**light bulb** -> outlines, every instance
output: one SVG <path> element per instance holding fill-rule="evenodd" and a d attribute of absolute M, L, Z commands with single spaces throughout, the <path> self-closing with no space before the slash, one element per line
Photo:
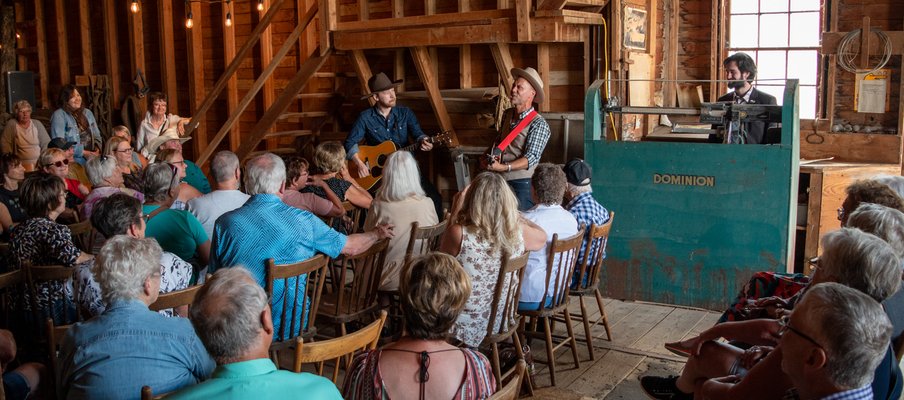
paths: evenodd
<path fill-rule="evenodd" d="M 186 28 L 191 29 L 193 26 L 192 13 L 193 12 L 189 11 L 185 24 Z"/>
<path fill-rule="evenodd" d="M 139 5 L 137 0 L 132 0 L 130 7 L 131 12 L 133 13 L 137 13 L 139 10 Z"/>
<path fill-rule="evenodd" d="M 225 23 L 226 28 L 227 27 L 231 27 L 232 25 L 232 20 L 231 13 L 227 12 Z"/>
<path fill-rule="evenodd" d="M 259 0 L 257 6 L 257 10 L 260 11 L 264 11 L 264 5 L 263 0 Z"/>
<path fill-rule="evenodd" d="M 21 37 L 20 32 L 19 34 L 17 31 L 16 36 L 17 39 L 21 39 Z"/>

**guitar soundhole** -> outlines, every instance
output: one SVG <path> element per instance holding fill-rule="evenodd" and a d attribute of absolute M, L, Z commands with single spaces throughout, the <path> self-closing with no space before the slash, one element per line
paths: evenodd
<path fill-rule="evenodd" d="M 380 166 L 384 165 L 387 159 L 387 155 L 379 155 L 377 161 L 377 165 L 381 165 Z"/>

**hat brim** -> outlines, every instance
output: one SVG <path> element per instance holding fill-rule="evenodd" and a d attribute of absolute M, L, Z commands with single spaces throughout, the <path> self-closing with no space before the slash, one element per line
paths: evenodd
<path fill-rule="evenodd" d="M 191 137 L 173 137 L 168 135 L 166 136 L 159 136 L 153 139 L 145 146 L 149 155 L 156 153 L 159 148 L 162 144 L 171 140 L 178 140 L 183 144 L 191 139 Z"/>
<path fill-rule="evenodd" d="M 388 89 L 395 88 L 404 82 L 402 79 L 398 79 L 400 80 L 392 81 L 390 86 L 382 88 L 378 90 L 373 91 L 363 96 L 362 96 L 360 100 L 365 100 L 369 98 L 375 94 Z"/>
<path fill-rule="evenodd" d="M 534 101 L 538 103 L 542 103 L 544 101 L 545 95 L 542 83 L 537 81 L 533 76 L 523 69 L 517 68 L 512 68 L 511 73 L 513 80 L 519 77 L 523 78 L 529 82 L 535 90 L 536 94 Z"/>

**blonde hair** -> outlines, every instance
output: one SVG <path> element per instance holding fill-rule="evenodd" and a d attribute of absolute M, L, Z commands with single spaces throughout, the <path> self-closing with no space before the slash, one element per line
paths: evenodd
<path fill-rule="evenodd" d="M 341 143 L 337 141 L 328 141 L 318 145 L 315 150 L 314 163 L 318 168 L 320 173 L 330 173 L 339 172 L 345 164 L 346 154 L 345 150 Z"/>
<path fill-rule="evenodd" d="M 490 242 L 491 248 L 494 252 L 500 249 L 510 254 L 514 254 L 522 240 L 520 231 L 518 205 L 517 199 L 502 176 L 491 172 L 483 172 L 477 176 L 471 184 L 463 201 L 456 223 L 473 228 L 478 236 Z"/>
<path fill-rule="evenodd" d="M 57 155 L 61 155 L 66 159 L 66 152 L 58 148 L 48 148 L 41 152 L 39 159 L 39 164 L 43 169 L 51 165 L 53 158 Z"/>
<path fill-rule="evenodd" d="M 110 156 L 114 156 L 119 144 L 123 142 L 130 143 L 130 141 L 121 137 L 117 136 L 111 136 L 107 141 L 104 148 L 104 155 Z"/>
<path fill-rule="evenodd" d="M 405 328 L 408 334 L 414 338 L 431 340 L 445 338 L 467 302 L 472 290 L 470 277 L 457 260 L 450 255 L 437 252 L 430 252 L 414 259 L 403 268 L 400 277 L 400 301 L 406 324 Z"/>

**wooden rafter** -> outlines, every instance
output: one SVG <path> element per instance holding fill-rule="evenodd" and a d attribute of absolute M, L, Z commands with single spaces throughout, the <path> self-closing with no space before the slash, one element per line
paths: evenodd
<path fill-rule="evenodd" d="M 449 115 L 442 98 L 433 66 L 431 65 L 429 51 L 424 47 L 412 47 L 411 51 L 415 67 L 428 95 L 428 98 L 432 106 L 436 118 L 442 130 L 452 132 L 452 142 L 451 146 L 455 147 L 459 145 L 457 137 L 454 132 L 454 128 Z"/>
<path fill-rule="evenodd" d="M 203 54 L 202 10 L 200 3 L 190 3 L 190 11 L 195 17 L 193 22 L 195 26 L 188 33 L 188 62 L 190 78 L 189 83 L 190 102 L 193 113 L 190 125 L 193 128 L 200 128 L 195 132 L 194 149 L 196 154 L 202 151 L 207 142 L 207 136 L 206 131 L 202 128 L 205 118 L 204 113 L 200 111 L 205 103 L 213 94 L 205 96 L 206 92 L 204 81 Z M 189 133 L 189 127 L 186 127 L 186 133 Z"/>
<path fill-rule="evenodd" d="M 173 46 L 169 44 L 174 42 L 174 31 L 173 10 L 172 1 L 168 0 L 158 0 L 159 23 L 158 27 L 161 46 L 160 45 L 161 69 L 163 88 L 163 92 L 166 93 L 168 100 L 168 107 L 171 112 L 176 113 L 179 109 L 178 105 L 176 67 L 176 63 L 175 54 Z"/>
<path fill-rule="evenodd" d="M 272 35 L 272 28 L 269 26 L 262 31 L 260 39 L 260 60 L 261 66 L 267 66 L 271 64 L 273 60 Z M 276 95 L 273 80 L 267 79 L 264 83 L 262 90 L 263 109 L 267 109 L 272 105 Z M 265 7 L 269 7 L 269 0 L 263 0 Z M 271 141 L 273 145 L 277 144 L 275 139 Z M 273 131 L 273 127 L 271 125 L 271 132 Z"/>
<path fill-rule="evenodd" d="M 93 75 L 93 63 L 91 39 L 91 29 L 89 1 L 87 0 L 79 0 L 79 26 L 81 47 L 82 71 L 84 75 Z"/>
<path fill-rule="evenodd" d="M 362 89 L 362 95 L 366 94 L 368 89 L 367 82 L 372 75 L 373 74 L 362 50 L 351 50 L 351 59 L 352 65 L 356 72 Z M 372 107 L 375 103 L 372 97 L 367 99 Z"/>
<path fill-rule="evenodd" d="M 239 111 L 237 78 L 234 74 L 228 81 L 227 86 L 227 114 L 231 119 L 236 118 L 235 124 L 225 124 L 230 128 L 226 130 L 230 136 L 230 148 L 233 152 L 240 146 L 241 140 L 241 129 L 238 119 L 244 110 Z M 223 36 L 224 64 L 229 65 L 235 57 L 236 50 L 235 43 L 235 31 L 234 26 L 224 29 Z M 222 7 L 224 14 L 232 10 L 232 3 L 223 3 Z M 216 148 L 222 138 L 218 139 L 219 133 L 212 139 L 218 143 L 212 146 L 209 145 L 205 151 L 208 149 Z M 198 158 L 199 162 L 203 163 L 206 159 Z"/>
<path fill-rule="evenodd" d="M 106 69 L 112 83 L 112 98 L 116 101 L 120 98 L 121 76 L 119 60 L 118 40 L 115 29 L 117 20 L 115 16 L 114 0 L 104 0 L 102 9 L 104 24 L 104 41 Z"/>
<path fill-rule="evenodd" d="M 55 0 L 54 4 L 55 20 L 57 32 L 59 39 L 57 41 L 58 55 L 59 53 L 58 61 L 61 84 L 68 84 L 71 80 L 71 76 L 69 60 L 68 40 L 63 40 L 68 36 L 68 32 L 66 28 L 65 8 L 63 0 Z"/>
<path fill-rule="evenodd" d="M 129 40 L 131 52 L 130 57 L 132 68 L 132 76 L 136 76 L 139 70 L 146 74 L 145 61 L 145 44 L 143 32 L 143 12 L 139 11 L 138 13 L 129 12 L 127 17 L 129 28 Z M 138 100 L 139 109 L 147 109 L 147 99 L 143 97 Z"/>
<path fill-rule="evenodd" d="M 514 67 L 508 44 L 506 43 L 495 43 L 490 46 L 491 51 L 497 70 L 505 88 L 507 89 L 511 88 L 514 82 L 510 71 Z"/>
<path fill-rule="evenodd" d="M 516 29 L 518 41 L 532 41 L 531 20 L 530 16 L 532 4 L 532 0 L 515 0 L 516 20 L 517 29 Z"/>
<path fill-rule="evenodd" d="M 460 87 L 464 89 L 472 87 L 471 51 L 470 45 L 466 44 L 459 46 L 459 67 L 460 75 L 459 80 Z M 470 11 L 470 6 L 469 1 L 465 0 L 466 1 L 459 1 L 459 13 L 462 13 Z"/>
<path fill-rule="evenodd" d="M 545 95 L 542 102 L 539 105 L 539 111 L 550 111 L 550 97 L 551 92 L 550 83 L 550 72 L 551 68 L 550 63 L 550 51 L 549 44 L 545 43 L 539 43 L 537 46 L 537 70 L 542 81 L 545 82 Z"/>

